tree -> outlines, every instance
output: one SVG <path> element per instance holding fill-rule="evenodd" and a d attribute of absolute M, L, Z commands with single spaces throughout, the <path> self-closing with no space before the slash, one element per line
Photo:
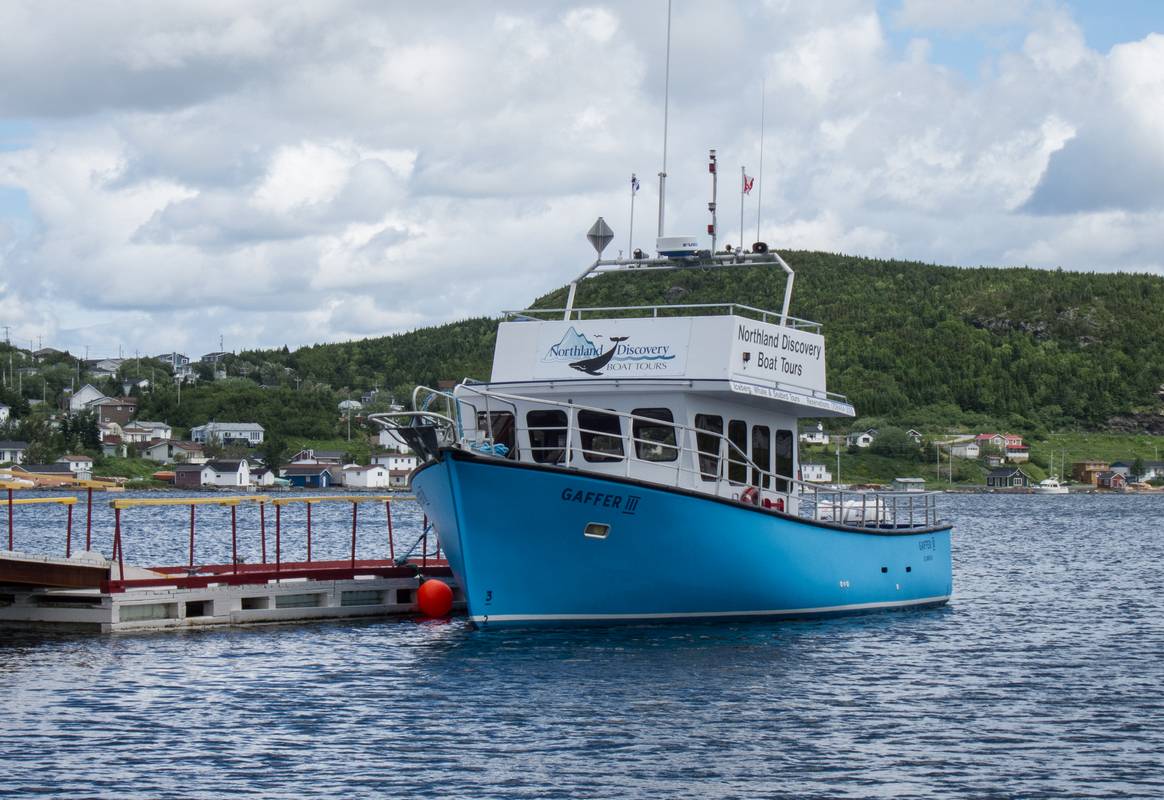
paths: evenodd
<path fill-rule="evenodd" d="M 1131 473 L 1134 478 L 1139 479 L 1143 476 L 1146 470 L 1144 461 L 1141 457 L 1137 456 L 1134 460 L 1131 466 Z"/>
<path fill-rule="evenodd" d="M 917 442 L 904 430 L 898 427 L 888 426 L 880 429 L 869 450 L 874 454 L 896 458 L 907 458 L 911 460 L 917 460 L 920 456 L 920 448 Z"/>

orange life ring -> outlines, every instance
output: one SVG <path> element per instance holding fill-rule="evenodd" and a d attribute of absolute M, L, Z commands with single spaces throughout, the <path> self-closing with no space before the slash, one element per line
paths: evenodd
<path fill-rule="evenodd" d="M 751 505 L 758 505 L 759 501 L 759 491 L 754 487 L 749 487 L 741 493 L 739 498 L 740 502 Z"/>

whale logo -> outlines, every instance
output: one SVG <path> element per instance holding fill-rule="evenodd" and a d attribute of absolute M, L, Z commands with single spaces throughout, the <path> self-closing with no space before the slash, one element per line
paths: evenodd
<path fill-rule="evenodd" d="M 587 359 L 572 362 L 568 365 L 574 369 L 591 375 L 598 376 L 602 374 L 601 370 L 611 361 L 614 356 L 620 342 L 625 341 L 628 337 L 610 337 L 611 346 L 609 350 L 595 357 Z"/>

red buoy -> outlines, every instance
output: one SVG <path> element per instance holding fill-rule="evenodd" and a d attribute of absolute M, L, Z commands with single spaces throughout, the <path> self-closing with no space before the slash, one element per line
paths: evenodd
<path fill-rule="evenodd" d="M 441 580 L 430 579 L 423 582 L 417 590 L 417 604 L 420 612 L 426 616 L 435 618 L 447 616 L 452 609 L 453 599 L 453 593 L 451 588 Z"/>

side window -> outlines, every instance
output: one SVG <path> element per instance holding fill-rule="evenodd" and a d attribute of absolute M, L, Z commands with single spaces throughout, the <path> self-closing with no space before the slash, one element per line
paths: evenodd
<path fill-rule="evenodd" d="M 747 422 L 740 420 L 730 420 L 728 427 L 728 438 L 731 445 L 728 449 L 728 477 L 730 482 L 742 484 L 746 482 L 748 470 L 746 462 L 747 446 Z"/>
<path fill-rule="evenodd" d="M 678 453 L 672 412 L 666 408 L 641 408 L 632 410 L 634 417 L 646 417 L 659 422 L 654 422 L 644 419 L 634 419 L 632 427 L 636 455 L 640 460 L 659 462 L 676 461 Z"/>
<path fill-rule="evenodd" d="M 774 438 L 773 447 L 775 458 L 774 471 L 776 475 L 776 491 L 787 492 L 789 487 L 788 478 L 792 476 L 794 471 L 794 448 L 795 440 L 792 430 L 777 430 Z"/>
<path fill-rule="evenodd" d="M 617 462 L 624 458 L 620 419 L 617 415 L 591 411 L 580 410 L 577 417 L 583 455 L 587 462 Z"/>
<path fill-rule="evenodd" d="M 492 437 L 494 445 L 502 445 L 508 449 L 503 453 L 496 453 L 512 459 L 517 458 L 514 415 L 510 412 L 490 412 L 487 416 L 486 412 L 477 412 L 477 427 L 487 435 Z"/>
<path fill-rule="evenodd" d="M 723 419 L 719 416 L 703 414 L 695 414 L 695 427 L 697 431 L 697 445 L 699 452 L 699 464 L 702 481 L 716 481 L 719 477 L 719 457 L 721 445 L 721 436 L 723 432 Z"/>
<path fill-rule="evenodd" d="M 767 489 L 770 484 L 770 477 L 767 473 L 771 471 L 771 434 L 768 426 L 755 425 L 752 429 L 752 460 L 757 469 L 752 476 L 752 484 Z M 760 471 L 764 472 L 761 476 Z"/>
<path fill-rule="evenodd" d="M 567 421 L 566 412 L 559 410 L 539 410 L 528 412 L 526 418 L 533 460 L 539 463 L 560 463 L 564 461 L 567 431 Z"/>

